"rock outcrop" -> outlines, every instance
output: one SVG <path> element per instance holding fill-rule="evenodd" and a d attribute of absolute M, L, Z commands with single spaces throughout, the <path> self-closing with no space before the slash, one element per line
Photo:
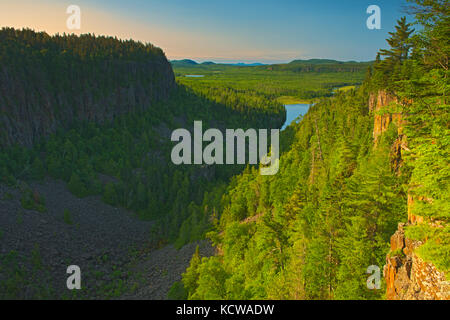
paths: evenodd
<path fill-rule="evenodd" d="M 426 262 L 415 253 L 415 249 L 424 243 L 410 239 L 405 236 L 405 227 L 412 225 L 431 222 L 425 222 L 423 217 L 413 214 L 411 209 L 413 205 L 414 199 L 412 195 L 408 195 L 408 219 L 407 223 L 400 223 L 397 230 L 391 238 L 391 248 L 386 260 L 386 264 L 383 271 L 387 287 L 386 298 L 390 300 L 450 300 L 450 281 L 446 281 L 446 275 L 440 271 L 431 263 Z M 397 126 L 397 138 L 391 147 L 391 164 L 392 168 L 397 174 L 401 174 L 400 170 L 403 162 L 402 155 L 402 150 L 408 150 L 407 146 L 406 137 L 403 133 L 403 128 L 405 124 L 405 115 L 397 112 L 389 112 L 389 109 L 399 102 L 397 98 L 392 94 L 384 90 L 370 96 L 369 105 L 369 109 L 374 115 L 374 127 L 373 131 L 374 145 L 376 147 L 381 136 L 388 128 L 392 122 Z M 387 111 L 384 114 L 383 109 Z"/>
<path fill-rule="evenodd" d="M 414 241 L 405 237 L 404 228 L 406 224 L 400 223 L 396 232 L 391 238 L 391 254 L 387 256 L 385 268 L 383 269 L 387 287 L 386 297 L 390 300 L 450 300 L 450 281 L 447 281 L 444 273 L 440 271 L 432 264 L 426 262 L 415 254 L 414 250 L 423 243 L 419 241 Z"/>
<path fill-rule="evenodd" d="M 392 94 L 385 91 L 380 91 L 376 94 L 371 94 L 369 102 L 369 111 L 374 112 L 374 124 L 373 135 L 375 142 L 378 140 L 382 133 L 386 131 L 391 123 L 395 123 L 398 129 L 399 136 L 402 135 L 403 118 L 401 113 L 397 112 L 392 112 L 380 114 L 380 110 L 384 108 L 388 107 L 392 104 L 398 102 L 398 99 Z"/>
<path fill-rule="evenodd" d="M 392 94 L 385 91 L 380 91 L 376 94 L 371 94 L 369 102 L 369 111 L 374 114 L 374 126 L 373 131 L 374 145 L 377 145 L 380 137 L 389 127 L 392 122 L 397 126 L 397 132 L 398 136 L 391 148 L 391 165 L 395 172 L 399 173 L 402 163 L 402 159 L 401 155 L 402 149 L 406 149 L 406 137 L 403 133 L 404 117 L 401 112 L 392 112 L 382 113 L 382 109 L 387 108 L 393 104 L 398 103 L 398 99 Z"/>

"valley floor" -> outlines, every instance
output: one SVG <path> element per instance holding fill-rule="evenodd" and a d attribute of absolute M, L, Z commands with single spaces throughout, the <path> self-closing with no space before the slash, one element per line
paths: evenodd
<path fill-rule="evenodd" d="M 151 233 L 152 222 L 139 220 L 133 214 L 122 208 L 116 208 L 106 204 L 98 196 L 79 199 L 67 190 L 65 183 L 51 179 L 46 179 L 42 182 L 23 184 L 13 188 L 0 184 L 0 298 L 18 298 L 22 299 L 45 298 L 114 298 L 165 299 L 172 283 L 181 279 L 181 274 L 189 264 L 190 259 L 196 248 L 196 244 L 188 245 L 178 251 L 171 246 L 156 246 Z M 78 265 L 81 269 L 82 291 L 69 291 L 66 286 L 67 275 L 66 270 L 69 265 Z M 35 197 L 45 198 L 45 210 L 38 211 L 25 209 L 21 200 L 28 191 Z M 209 255 L 213 254 L 211 246 L 201 245 L 201 252 Z"/>

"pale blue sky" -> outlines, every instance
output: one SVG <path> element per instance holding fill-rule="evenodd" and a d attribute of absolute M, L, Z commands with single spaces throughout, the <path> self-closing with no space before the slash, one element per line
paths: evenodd
<path fill-rule="evenodd" d="M 309 0 L 229 0 L 225 1 L 211 0 L 98 0 L 94 1 L 80 0 L 2 0 L 0 7 L 0 26 L 28 27 L 53 33 L 71 32 L 65 26 L 66 13 L 65 8 L 71 4 L 79 5 L 82 13 L 82 26 L 80 33 L 104 34 L 150 42 L 162 48 L 170 59 L 188 58 L 203 61 L 208 60 L 230 62 L 284 62 L 299 58 L 329 58 L 341 60 L 373 60 L 378 49 L 386 46 L 385 38 L 394 27 L 396 19 L 405 14 L 403 10 L 407 0 Z M 382 30 L 367 30 L 366 23 L 368 16 L 366 10 L 369 5 L 377 5 L 381 8 Z"/>

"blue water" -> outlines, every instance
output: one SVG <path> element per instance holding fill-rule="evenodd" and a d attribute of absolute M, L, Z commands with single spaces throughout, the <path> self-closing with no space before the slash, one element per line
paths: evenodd
<path fill-rule="evenodd" d="M 309 104 L 293 104 L 289 105 L 285 105 L 285 106 L 287 113 L 286 121 L 283 126 L 281 130 L 283 130 L 288 126 L 294 121 L 296 120 L 299 115 L 305 115 L 307 112 L 310 106 Z"/>
<path fill-rule="evenodd" d="M 185 77 L 198 78 L 204 77 L 204 75 L 185 75 Z"/>

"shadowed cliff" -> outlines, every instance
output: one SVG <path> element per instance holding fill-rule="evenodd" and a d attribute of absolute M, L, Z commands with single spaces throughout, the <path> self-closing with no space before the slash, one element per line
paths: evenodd
<path fill-rule="evenodd" d="M 27 29 L 17 30 L 10 28 L 3 28 L 0 32 L 0 124 L 1 129 L 0 145 L 5 146 L 17 143 L 23 145 L 30 146 L 41 138 L 55 132 L 57 128 L 66 127 L 78 120 L 85 120 L 103 122 L 130 111 L 151 108 L 154 103 L 168 97 L 169 92 L 175 85 L 173 71 L 162 50 L 151 45 L 133 41 L 124 41 L 109 37 L 97 37 L 93 35 L 62 35 L 50 36 L 43 32 L 38 33 Z"/>

